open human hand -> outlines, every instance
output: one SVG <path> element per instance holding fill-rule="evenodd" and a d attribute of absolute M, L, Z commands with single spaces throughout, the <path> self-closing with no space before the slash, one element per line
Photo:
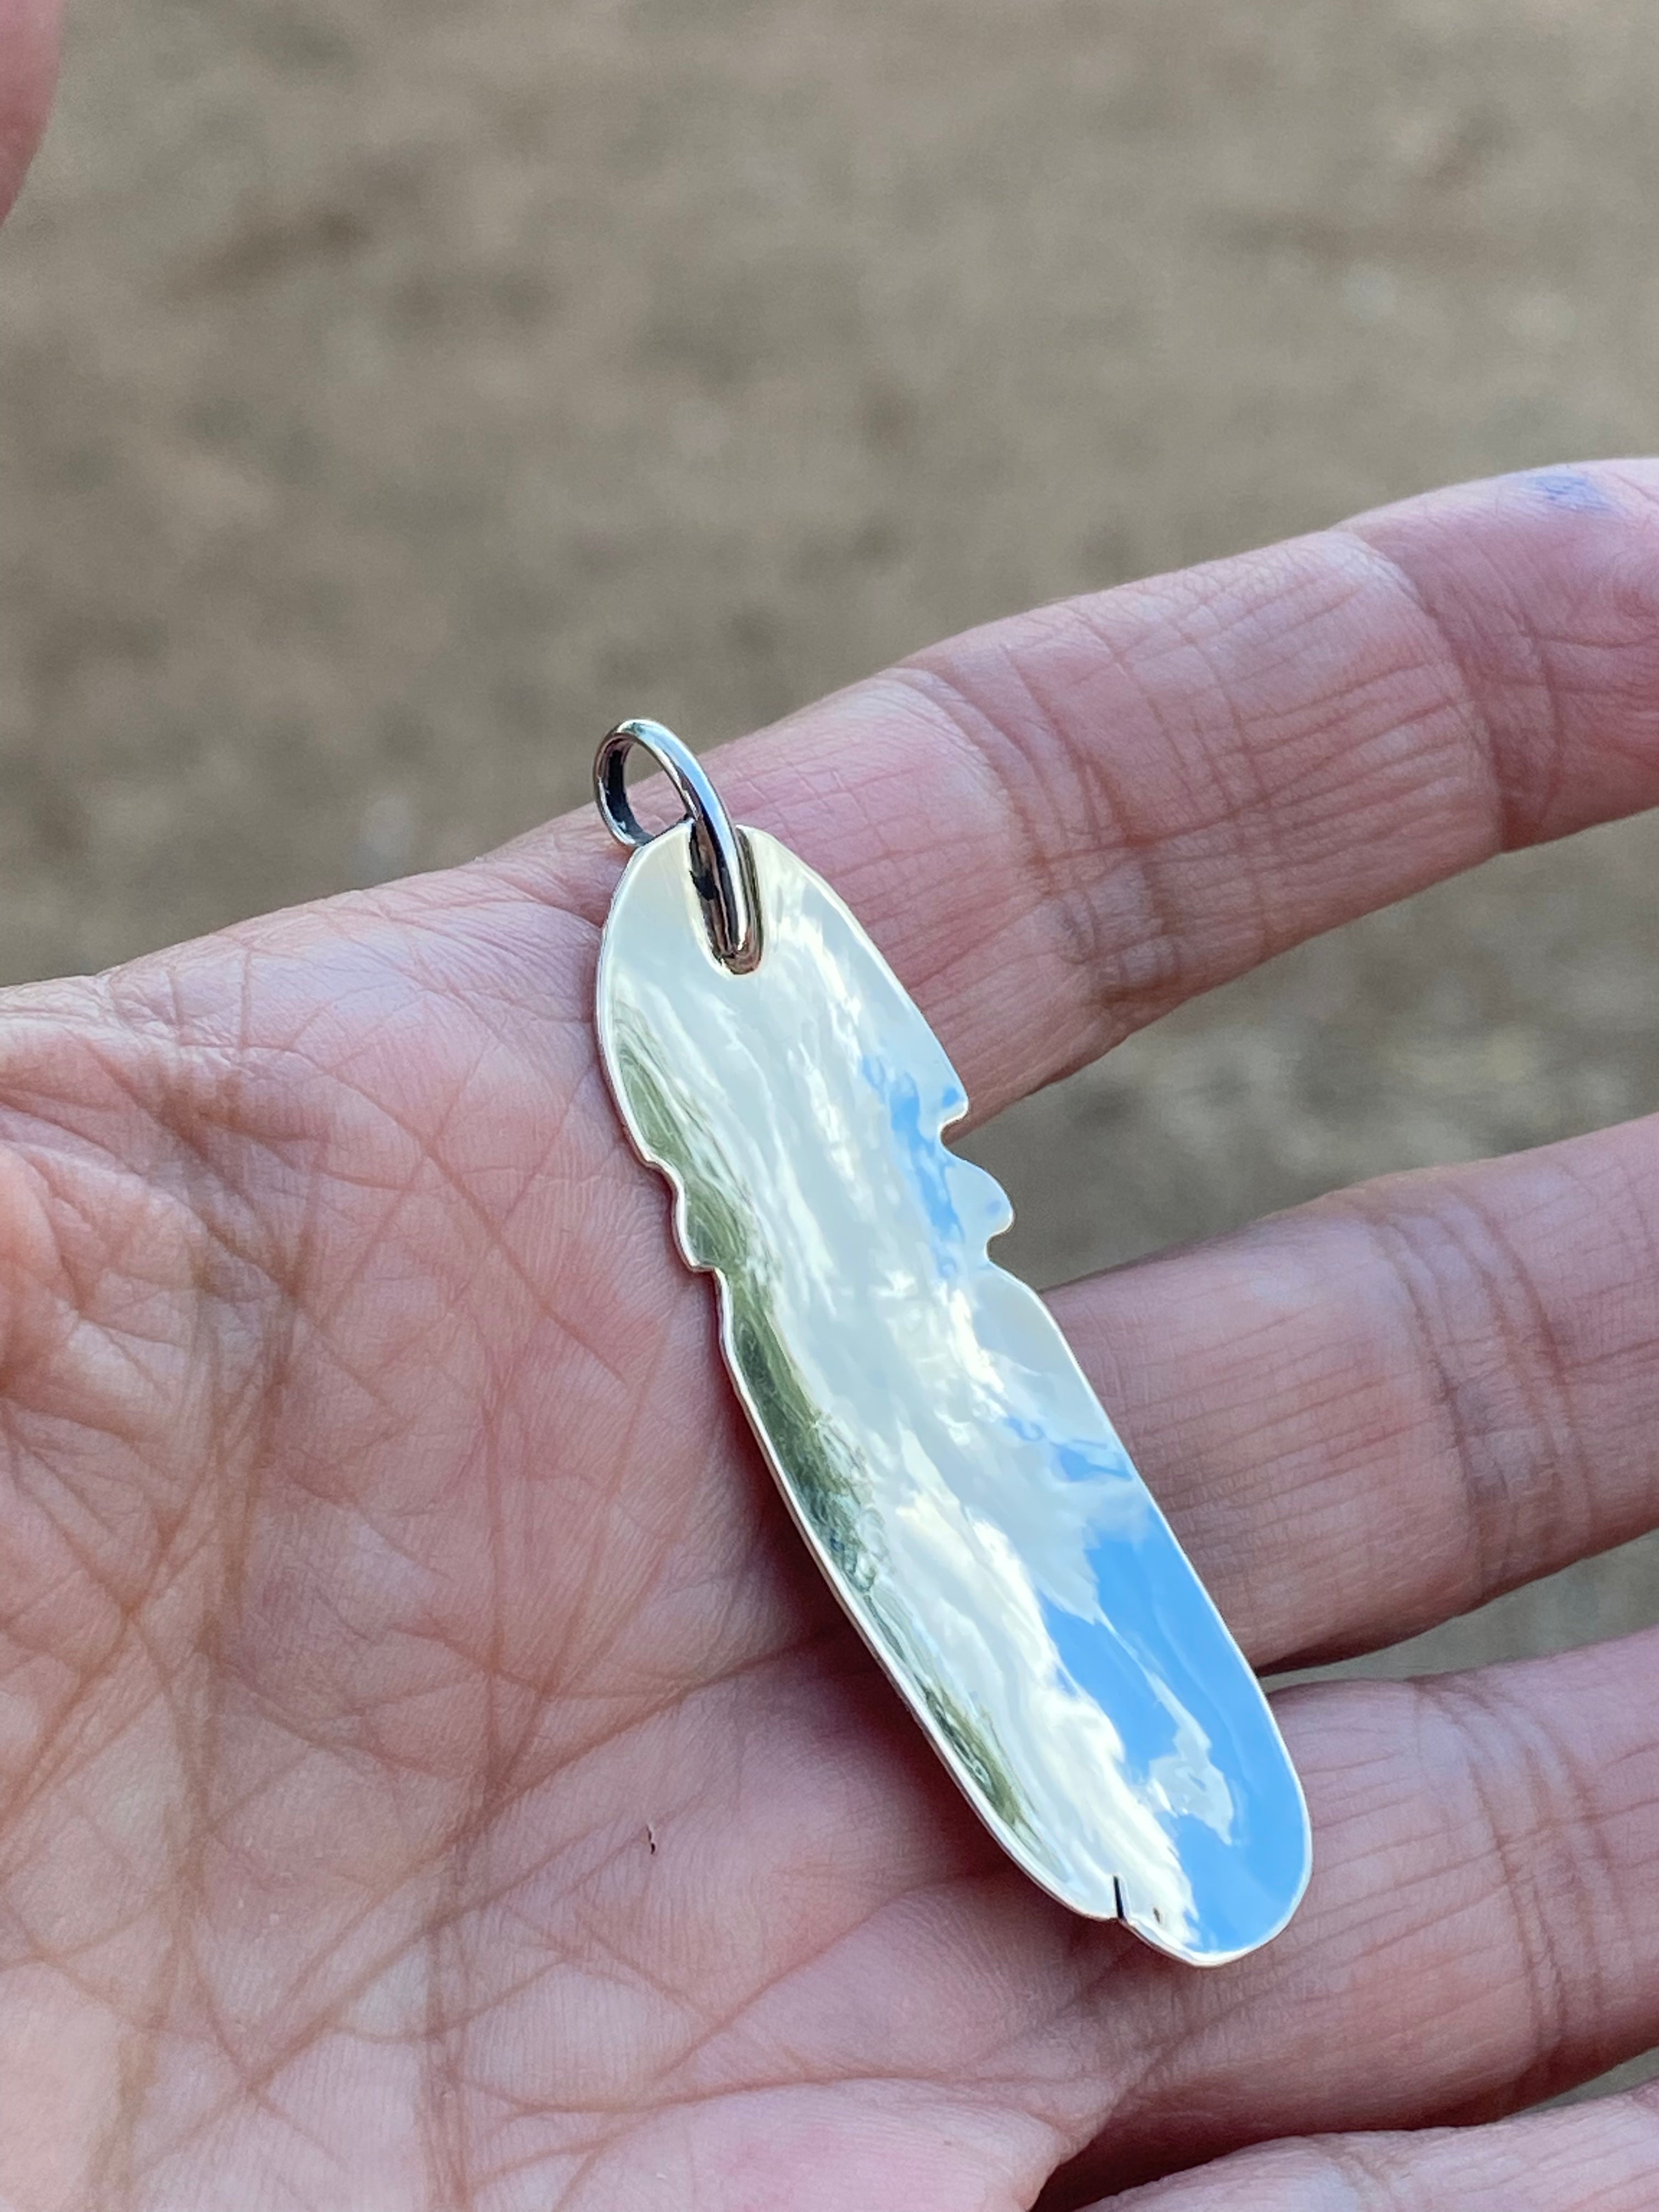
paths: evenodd
<path fill-rule="evenodd" d="M 1498 2118 L 1659 2039 L 1659 1636 L 1443 1680 L 1303 1686 L 1279 1701 L 1316 1822 L 1315 1883 L 1288 1933 L 1239 1965 L 1195 1973 L 1052 1904 L 982 1834 L 806 1559 L 740 1419 L 717 1358 L 711 1296 L 672 1252 L 665 1188 L 627 1151 L 597 1066 L 590 1013 L 597 938 L 617 861 L 588 817 L 453 871 L 246 925 L 100 977 L 13 991 L 0 1005 L 0 2189 L 6 2212 L 1056 2212 L 1127 2190 L 1137 2212 L 1638 2212 L 1659 2183 L 1659 2108 L 1639 2094 L 1518 2120 Z M 1659 470 L 1632 463 L 1504 480 L 1412 502 L 1294 544 L 1025 616 L 947 644 L 719 757 L 733 811 L 776 831 L 848 897 L 934 1024 L 983 1116 L 1275 950 L 1494 854 L 1659 800 Z M 1377 1646 L 1659 1522 L 1659 1131 L 1649 1121 L 1490 1164 L 1394 1178 L 1060 1293 L 1057 1314 L 1252 1658 L 1262 1668 Z"/>

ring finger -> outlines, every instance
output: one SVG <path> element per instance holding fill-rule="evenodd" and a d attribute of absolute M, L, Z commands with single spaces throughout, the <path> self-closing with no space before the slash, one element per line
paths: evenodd
<path fill-rule="evenodd" d="M 1307 1781 L 1322 1851 L 1304 1911 L 1279 1942 L 1224 1974 L 1193 1977 L 1140 1958 L 1102 1987 L 1097 2015 L 1099 2078 L 1135 2084 L 1109 2117 L 1109 2154 L 1083 2154 L 1043 2199 L 1046 2212 L 1261 2139 L 1482 2117 L 1537 2100 L 1659 2041 L 1659 1917 L 1651 1909 L 1659 1852 L 1651 1808 L 1659 1791 L 1659 1739 L 1650 1717 L 1659 1690 L 1659 1631 L 1582 1651 L 1424 1682 L 1320 1684 L 1285 1694 L 1280 1715 Z"/>

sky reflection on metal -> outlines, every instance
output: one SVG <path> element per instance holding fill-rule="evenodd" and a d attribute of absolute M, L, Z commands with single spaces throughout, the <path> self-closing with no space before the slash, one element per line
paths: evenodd
<path fill-rule="evenodd" d="M 842 1600 L 991 1832 L 1032 1878 L 1081 1914 L 1121 1917 L 1152 1944 L 1194 1963 L 1221 1963 L 1259 1946 L 1285 1925 L 1306 1886 L 1310 1844 L 1302 1793 L 1264 1697 L 1040 1298 L 988 1259 L 986 1244 L 1012 1218 L 1001 1187 L 941 1141 L 967 1099 L 941 1046 L 859 925 L 828 886 L 776 840 L 747 830 L 763 931 L 758 966 L 734 975 L 711 952 L 682 824 L 635 851 L 617 888 L 601 955 L 598 1018 L 607 1071 L 636 1147 L 674 1183 L 676 1232 L 687 1260 L 717 1274 L 726 1360 L 786 1498 Z"/>

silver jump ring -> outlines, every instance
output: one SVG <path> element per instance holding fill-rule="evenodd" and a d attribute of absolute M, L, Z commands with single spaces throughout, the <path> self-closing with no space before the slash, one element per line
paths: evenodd
<path fill-rule="evenodd" d="M 598 811 L 612 836 L 625 848 L 638 848 L 654 838 L 640 823 L 625 789 L 627 755 L 635 745 L 641 747 L 667 775 L 684 810 L 679 821 L 689 824 L 691 871 L 715 957 L 732 973 L 748 973 L 757 965 L 761 952 L 759 906 L 747 842 L 732 823 L 712 782 L 692 751 L 665 726 L 645 718 L 621 721 L 601 742 L 593 762 L 593 787 Z"/>

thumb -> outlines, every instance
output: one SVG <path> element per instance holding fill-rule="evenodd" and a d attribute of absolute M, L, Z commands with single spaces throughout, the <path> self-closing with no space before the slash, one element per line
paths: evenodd
<path fill-rule="evenodd" d="M 43 131 L 55 83 L 58 55 L 59 0 L 0 0 L 0 216 L 10 208 Z"/>

